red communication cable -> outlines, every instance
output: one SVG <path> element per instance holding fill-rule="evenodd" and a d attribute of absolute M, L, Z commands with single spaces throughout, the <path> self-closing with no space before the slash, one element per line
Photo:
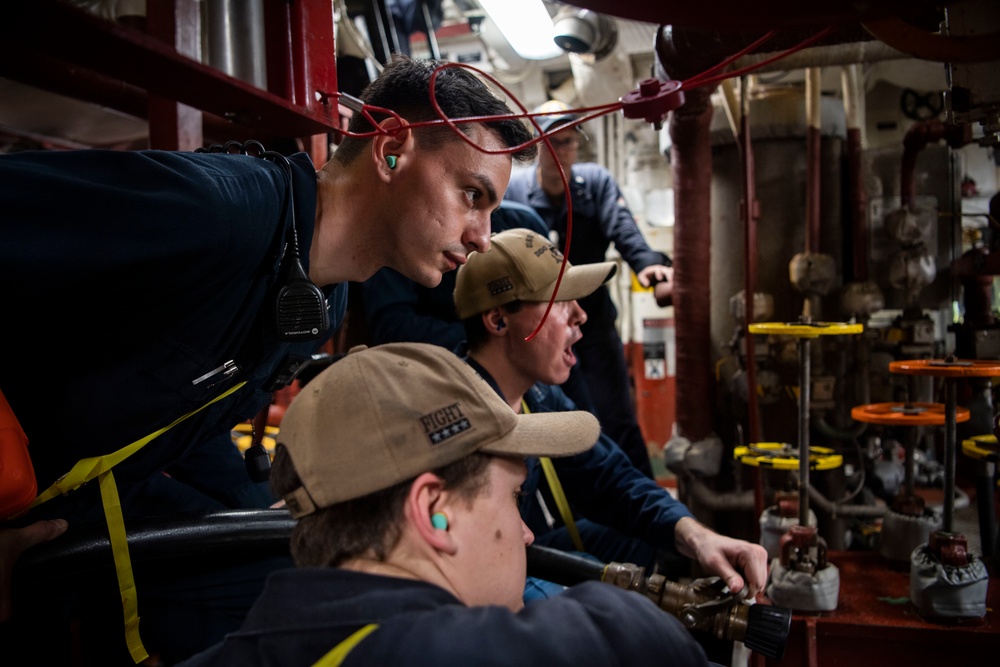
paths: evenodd
<path fill-rule="evenodd" d="M 536 336 L 544 324 L 553 306 L 566 269 L 572 237 L 572 201 L 567 177 L 564 170 L 556 157 L 555 150 L 549 139 L 549 133 L 542 133 L 536 117 L 551 115 L 551 113 L 530 113 L 515 95 L 489 74 L 463 63 L 446 62 L 438 65 L 432 73 L 429 84 L 431 104 L 440 118 L 424 121 L 410 122 L 403 120 L 395 111 L 366 104 L 362 106 L 361 113 L 375 129 L 370 132 L 361 133 L 343 132 L 347 136 L 366 138 L 382 134 L 394 134 L 402 127 L 415 128 L 441 124 L 447 124 L 460 139 L 485 154 L 511 154 L 537 143 L 544 142 L 559 169 L 567 205 L 567 229 L 562 262 L 553 293 L 537 326 L 524 340 L 529 341 Z M 456 119 L 448 117 L 441 108 L 436 97 L 436 79 L 440 71 L 456 67 L 468 69 L 491 82 L 519 107 L 522 113 L 468 117 Z M 459 123 L 483 123 L 509 119 L 527 119 L 536 129 L 538 136 L 519 145 L 498 149 L 488 149 L 477 144 L 458 128 Z M 619 102 L 579 109 L 575 113 L 594 112 L 573 121 L 559 126 L 559 131 L 576 126 L 605 114 L 620 110 L 623 105 Z M 396 119 L 400 127 L 389 129 L 382 127 L 371 114 L 372 111 L 384 113 Z"/>
<path fill-rule="evenodd" d="M 772 30 L 736 53 L 728 57 L 716 65 L 709 68 L 698 74 L 691 77 L 684 82 L 684 87 L 692 87 L 700 80 L 708 78 L 711 74 L 722 69 L 731 64 L 740 57 L 755 50 L 760 46 L 772 38 L 777 32 Z"/>

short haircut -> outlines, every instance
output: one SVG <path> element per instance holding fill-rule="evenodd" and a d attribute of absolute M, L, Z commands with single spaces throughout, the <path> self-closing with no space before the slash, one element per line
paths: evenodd
<path fill-rule="evenodd" d="M 440 118 L 430 98 L 430 82 L 435 69 L 444 63 L 434 60 L 414 59 L 396 53 L 377 78 L 366 86 L 359 98 L 367 104 L 391 110 L 410 123 Z M 447 118 L 459 118 L 502 115 L 512 113 L 508 105 L 490 90 L 482 79 L 469 70 L 461 67 L 448 67 L 439 71 L 435 80 L 436 101 Z M 496 132 L 505 146 L 511 148 L 524 144 L 532 139 L 532 134 L 521 120 L 512 118 L 483 123 Z M 454 129 L 444 124 L 415 129 L 418 144 L 432 150 L 448 142 L 460 140 Z M 371 139 L 345 136 L 334 153 L 334 158 L 344 165 L 350 164 L 362 151 Z M 353 133 L 366 133 L 376 130 L 362 113 L 355 112 L 347 129 Z M 532 144 L 513 153 L 512 158 L 519 163 L 533 160 L 537 152 L 537 146 Z M 384 113 L 371 111 L 377 123 L 388 116 Z M 468 135 L 470 123 L 460 123 L 455 126 Z"/>
<path fill-rule="evenodd" d="M 482 320 L 482 313 L 478 313 L 463 320 L 462 321 L 466 334 L 466 343 L 470 351 L 475 351 L 480 349 L 489 339 L 489 335 Z M 513 314 L 518 312 L 522 309 L 526 302 L 522 301 L 514 301 L 498 307 L 503 311 Z"/>
<path fill-rule="evenodd" d="M 293 531 L 291 539 L 291 554 L 297 567 L 335 567 L 349 560 L 362 556 L 373 556 L 376 560 L 384 561 L 400 539 L 403 516 L 403 505 L 413 480 L 411 479 L 374 493 L 330 506 L 300 518 Z M 432 471 L 442 479 L 445 487 L 470 503 L 487 485 L 487 465 L 493 457 L 486 453 L 476 452 L 460 460 Z M 280 498 L 300 486 L 301 482 L 286 447 L 279 443 L 276 447 L 271 476 L 271 483 L 275 496 Z"/>

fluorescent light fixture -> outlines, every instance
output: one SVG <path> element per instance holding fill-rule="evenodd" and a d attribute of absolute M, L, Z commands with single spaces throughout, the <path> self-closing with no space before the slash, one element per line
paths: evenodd
<path fill-rule="evenodd" d="M 479 0 L 479 3 L 519 56 L 527 60 L 543 60 L 553 58 L 563 54 L 562 50 L 554 41 L 554 29 L 552 20 L 541 0 Z"/>

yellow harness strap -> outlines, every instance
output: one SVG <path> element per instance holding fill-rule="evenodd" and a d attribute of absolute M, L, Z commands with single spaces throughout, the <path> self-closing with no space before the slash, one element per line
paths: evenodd
<path fill-rule="evenodd" d="M 560 515 L 564 522 L 572 542 L 578 551 L 584 552 L 585 550 L 570 507 L 550 457 L 539 457 L 539 461 L 556 503 Z M 530 410 L 523 398 L 521 404 L 523 414 L 530 414 Z"/>
<path fill-rule="evenodd" d="M 363 627 L 351 635 L 336 646 L 313 665 L 313 667 L 339 667 L 349 654 L 358 644 L 379 627 L 378 624 L 370 624 Z"/>
<path fill-rule="evenodd" d="M 99 484 L 106 518 L 123 608 L 127 647 L 136 665 L 149 657 L 143 645 L 138 631 L 139 621 L 135 586 L 128 549 L 127 540 L 118 492 L 111 469 L 154 439 L 188 418 L 230 395 L 242 387 L 246 382 L 241 382 L 200 407 L 178 418 L 168 425 L 110 454 L 79 460 L 71 470 L 38 496 L 29 507 L 34 507 L 59 495 L 63 495 L 96 478 Z"/>

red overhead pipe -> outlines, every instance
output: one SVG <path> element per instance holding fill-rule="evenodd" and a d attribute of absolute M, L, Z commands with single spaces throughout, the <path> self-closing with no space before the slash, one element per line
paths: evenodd
<path fill-rule="evenodd" d="M 904 150 L 901 171 L 901 207 L 910 210 L 915 206 L 915 187 L 914 176 L 917 158 L 920 152 L 930 143 L 944 139 L 951 148 L 959 148 L 971 142 L 972 138 L 970 125 L 960 125 L 948 124 L 936 119 L 930 119 L 915 123 L 907 132 L 903 141 Z"/>
<path fill-rule="evenodd" d="M 884 0 L 860 2 L 856 0 L 827 0 L 815 3 L 804 3 L 797 0 L 770 0 L 766 2 L 749 3 L 742 0 L 718 0 L 711 2 L 666 3 L 652 0 L 625 2 L 618 0 L 574 0 L 571 4 L 616 17 L 656 23 L 669 19 L 675 25 L 694 29 L 734 31 L 760 29 L 772 29 L 809 28 L 838 23 L 848 24 L 861 21 L 897 16 L 920 16 L 922 12 L 957 3 L 964 0 Z"/>

